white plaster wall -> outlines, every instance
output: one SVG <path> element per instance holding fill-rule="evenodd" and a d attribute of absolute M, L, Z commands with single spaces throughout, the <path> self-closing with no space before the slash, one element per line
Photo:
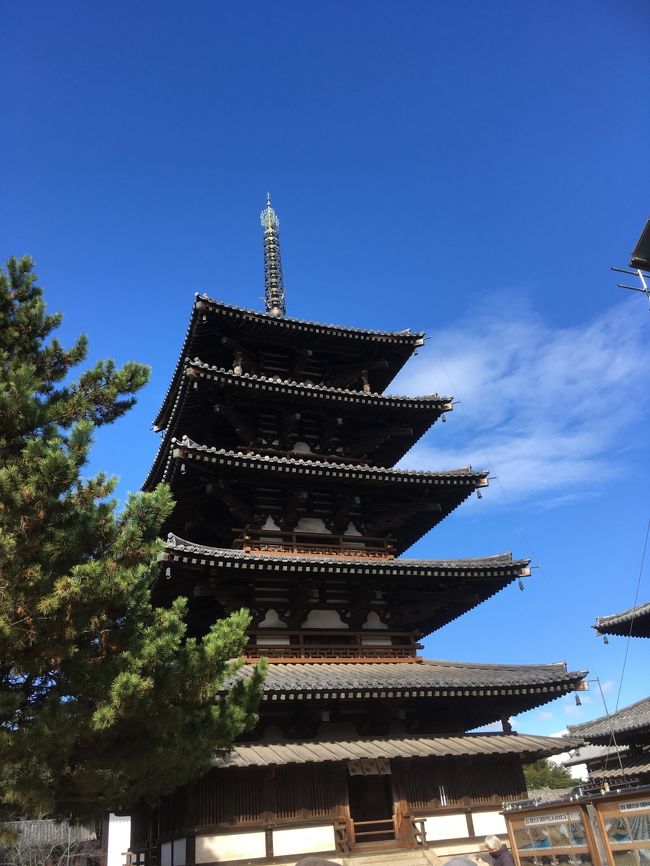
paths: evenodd
<path fill-rule="evenodd" d="M 472 813 L 472 817 L 475 834 L 479 837 L 484 837 L 488 835 L 503 835 L 507 837 L 507 828 L 504 816 L 495 811 L 477 812 Z"/>
<path fill-rule="evenodd" d="M 371 611 L 368 615 L 366 620 L 362 626 L 363 629 L 374 629 L 372 630 L 383 629 L 385 630 L 389 627 L 381 621 L 376 611 Z"/>
<path fill-rule="evenodd" d="M 326 535 L 332 535 L 331 531 L 325 526 L 325 524 L 321 518 L 317 518 L 301 517 L 296 526 L 294 531 L 299 532 L 315 532 L 322 533 Z"/>
<path fill-rule="evenodd" d="M 274 830 L 273 835 L 273 848 L 274 856 L 281 856 L 335 850 L 336 846 L 333 826 L 316 826 L 314 827 L 304 827 L 280 830 Z"/>
<path fill-rule="evenodd" d="M 261 647 L 268 646 L 268 647 L 275 646 L 290 646 L 290 640 L 289 636 L 273 635 L 268 636 L 258 635 L 256 639 L 256 645 Z"/>
<path fill-rule="evenodd" d="M 242 859 L 257 858 L 264 858 L 266 854 L 265 833 L 261 832 L 250 833 L 215 835 L 197 835 L 196 840 L 196 863 L 219 862 Z"/>
<path fill-rule="evenodd" d="M 266 612 L 264 619 L 260 621 L 258 628 L 271 628 L 275 629 L 282 628 L 286 629 L 286 624 L 280 619 L 276 610 L 272 608 Z"/>
<path fill-rule="evenodd" d="M 167 842 L 161 844 L 161 853 L 160 858 L 161 866 L 171 866 L 172 860 L 171 861 L 172 849 L 172 843 Z"/>
<path fill-rule="evenodd" d="M 185 866 L 186 862 L 186 838 L 181 838 L 173 841 L 173 862 L 174 866 Z"/>
<path fill-rule="evenodd" d="M 469 836 L 466 816 L 464 812 L 455 814 L 439 815 L 426 817 L 425 822 L 427 840 L 431 842 L 456 838 L 464 838 Z"/>
<path fill-rule="evenodd" d="M 336 610 L 312 610 L 301 626 L 308 628 L 349 629 L 348 625 L 342 621 L 340 616 Z"/>
<path fill-rule="evenodd" d="M 128 850 L 130 846 L 130 828 L 131 820 L 129 816 L 117 816 L 110 813 L 109 822 L 107 852 L 107 866 L 122 866 L 126 859 L 125 854 Z"/>

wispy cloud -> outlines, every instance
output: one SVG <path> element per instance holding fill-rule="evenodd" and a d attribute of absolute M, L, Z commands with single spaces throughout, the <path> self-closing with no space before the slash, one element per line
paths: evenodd
<path fill-rule="evenodd" d="M 509 309 L 506 316 L 479 315 L 444 331 L 434 331 L 420 358 L 406 367 L 391 390 L 412 395 L 435 391 L 449 393 L 461 401 L 444 429 L 437 425 L 400 463 L 405 467 L 440 469 L 468 465 L 493 470 L 509 499 L 534 498 L 544 506 L 597 492 L 600 481 L 624 472 L 626 451 L 634 444 L 643 444 L 629 433 L 647 410 L 650 396 L 645 362 L 650 346 L 650 325 L 647 314 L 639 306 L 626 304 L 611 308 L 586 322 L 570 327 L 557 327 L 544 320 L 522 302 L 500 300 L 499 307 Z"/>

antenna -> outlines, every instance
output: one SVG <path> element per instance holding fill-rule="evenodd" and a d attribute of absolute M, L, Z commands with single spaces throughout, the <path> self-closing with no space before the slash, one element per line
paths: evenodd
<path fill-rule="evenodd" d="M 280 252 L 279 230 L 280 224 L 276 213 L 272 206 L 269 192 L 266 206 L 260 215 L 261 224 L 263 228 L 264 263 L 265 299 L 266 314 L 282 319 L 286 316 L 285 293 Z"/>
<path fill-rule="evenodd" d="M 641 285 L 637 286 L 626 285 L 621 283 L 617 284 L 619 288 L 641 292 L 645 294 L 650 305 L 650 288 L 649 284 L 650 278 L 650 219 L 648 219 L 639 239 L 632 253 L 630 260 L 626 269 L 612 267 L 613 271 L 639 277 Z"/>

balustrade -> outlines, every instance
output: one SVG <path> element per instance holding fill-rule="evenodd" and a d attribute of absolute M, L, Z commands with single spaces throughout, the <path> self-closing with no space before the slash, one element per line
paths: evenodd
<path fill-rule="evenodd" d="M 247 553 L 257 553 L 280 552 L 296 555 L 325 557 L 330 556 L 357 558 L 393 559 L 395 555 L 394 539 L 377 537 L 297 531 L 287 531 L 256 529 L 247 527 L 233 529 L 237 533 L 232 546 Z"/>

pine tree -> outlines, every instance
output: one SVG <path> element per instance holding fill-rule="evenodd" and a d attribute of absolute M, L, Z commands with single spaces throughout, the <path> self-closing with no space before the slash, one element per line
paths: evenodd
<path fill-rule="evenodd" d="M 524 767 L 524 774 L 528 791 L 543 788 L 565 788 L 574 786 L 575 781 L 568 770 L 563 766 L 546 759 L 542 758 Z"/>
<path fill-rule="evenodd" d="M 250 679 L 236 676 L 239 663 L 228 661 L 241 655 L 249 618 L 245 610 L 217 623 L 202 640 L 186 638 L 184 598 L 163 609 L 152 606 L 151 591 L 157 572 L 158 530 L 173 505 L 168 487 L 162 486 L 150 494 L 132 494 L 121 512 L 111 498 L 115 481 L 106 475 L 84 478 L 94 428 L 116 421 L 134 404 L 134 395 L 147 380 L 148 368 L 132 362 L 118 370 L 111 361 L 101 362 L 72 381 L 70 371 L 84 360 L 88 343 L 83 335 L 67 350 L 51 334 L 62 318 L 48 313 L 29 258 L 8 260 L 6 273 L 0 269 L 0 809 L 4 814 L 77 816 L 104 809 L 126 808 L 139 800 L 152 801 L 203 771 L 214 754 L 229 747 L 234 737 L 255 723 L 263 673 L 260 666 Z"/>

